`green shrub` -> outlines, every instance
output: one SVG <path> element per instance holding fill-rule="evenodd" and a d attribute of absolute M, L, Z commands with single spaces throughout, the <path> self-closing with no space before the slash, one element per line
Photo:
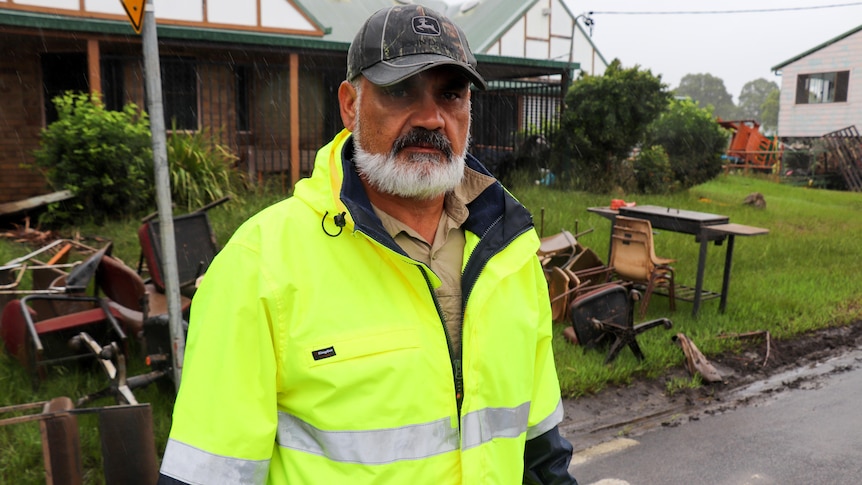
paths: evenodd
<path fill-rule="evenodd" d="M 151 140 L 147 115 L 130 102 L 122 111 L 108 111 L 98 95 L 67 93 L 53 99 L 59 118 L 42 131 L 40 146 L 35 152 L 35 167 L 41 170 L 54 190 L 71 190 L 76 197 L 65 202 L 51 205 L 39 222 L 68 223 L 87 216 L 98 222 L 111 218 L 135 213 L 151 205 L 154 195 Z"/>
<path fill-rule="evenodd" d="M 688 188 L 708 181 L 717 176 L 722 170 L 722 161 L 721 156 L 725 151 L 728 141 L 728 132 L 717 123 L 709 109 L 699 108 L 693 101 L 687 100 L 674 100 L 666 111 L 648 127 L 645 146 L 661 145 L 668 155 L 675 181 L 683 188 Z"/>
<path fill-rule="evenodd" d="M 630 168 L 626 161 L 634 147 L 640 143 L 649 124 L 665 111 L 670 95 L 660 76 L 653 75 L 650 70 L 641 70 L 639 66 L 632 68 L 623 68 L 619 60 L 614 59 L 602 76 L 585 76 L 574 83 L 565 95 L 565 107 L 561 114 L 560 129 L 553 141 L 553 164 L 550 168 L 558 175 L 564 186 L 599 193 L 628 185 L 633 179 Z"/>
<path fill-rule="evenodd" d="M 648 194 L 662 194 L 670 192 L 673 187 L 673 173 L 668 156 L 664 148 L 659 145 L 654 145 L 641 150 L 635 160 L 634 169 L 639 193 Z"/>
<path fill-rule="evenodd" d="M 232 167 L 238 158 L 227 148 L 219 143 L 217 138 L 208 129 L 204 128 L 196 132 L 188 132 L 176 131 L 175 126 L 167 140 L 167 155 L 170 167 L 172 199 L 174 204 L 187 211 L 191 211 L 213 201 L 229 195 L 235 198 L 244 181 L 241 173 Z"/>

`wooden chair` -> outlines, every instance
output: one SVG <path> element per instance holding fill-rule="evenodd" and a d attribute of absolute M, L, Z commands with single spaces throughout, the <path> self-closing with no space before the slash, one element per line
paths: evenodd
<path fill-rule="evenodd" d="M 646 313 L 650 299 L 656 288 L 666 288 L 671 311 L 675 311 L 675 284 L 673 267 L 669 265 L 676 260 L 667 258 L 660 258 L 655 255 L 651 226 L 648 220 L 617 216 L 612 230 L 611 253 L 609 266 L 613 267 L 613 272 L 619 279 L 631 282 L 636 285 L 643 287 L 643 297 L 640 303 L 639 314 L 642 319 Z"/>
<path fill-rule="evenodd" d="M 574 274 L 584 287 L 593 287 L 602 285 L 610 281 L 612 274 L 612 268 L 604 264 L 597 254 L 591 248 L 583 248 L 583 250 L 568 261 L 564 268 Z"/>
<path fill-rule="evenodd" d="M 590 269 L 577 272 L 565 267 L 551 267 L 549 275 L 549 292 L 551 300 L 552 322 L 561 322 L 566 321 L 569 305 L 582 294 L 610 284 L 624 286 L 624 283 L 608 281 L 609 271 L 605 266 L 599 270 Z"/>
<path fill-rule="evenodd" d="M 656 256 L 654 249 L 653 238 L 653 231 L 652 226 L 649 220 L 622 216 L 617 216 L 614 224 L 624 227 L 646 234 L 649 240 L 650 256 L 653 261 L 657 264 L 663 264 L 667 265 L 677 261 L 674 259 L 664 258 Z"/>
<path fill-rule="evenodd" d="M 565 319 L 568 306 L 569 298 L 572 282 L 569 272 L 557 266 L 553 266 L 548 271 L 548 281 L 549 293 L 551 304 L 552 322 L 559 322 Z M 575 281 L 575 287 L 579 282 Z"/>
<path fill-rule="evenodd" d="M 575 237 L 568 230 L 563 230 L 559 233 L 545 237 L 540 240 L 540 247 L 537 253 L 543 266 L 547 267 L 554 266 L 564 266 L 574 257 L 581 252 L 583 248 L 579 245 Z"/>

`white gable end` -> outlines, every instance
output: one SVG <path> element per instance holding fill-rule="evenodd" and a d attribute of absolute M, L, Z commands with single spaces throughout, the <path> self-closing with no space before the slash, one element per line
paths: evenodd
<path fill-rule="evenodd" d="M 294 5 L 286 0 L 260 0 L 262 25 L 266 27 L 272 27 L 297 30 L 312 30 L 315 28 L 297 9 Z"/>
<path fill-rule="evenodd" d="M 299 32 L 317 33 L 318 29 L 290 0 L 154 0 L 154 6 L 156 19 L 209 24 L 221 27 L 262 27 Z M 14 0 L 15 5 L 70 11 L 85 15 L 91 14 L 126 16 L 121 0 L 47 0 Z M 0 0 L 0 4 L 8 3 L 10 0 Z"/>

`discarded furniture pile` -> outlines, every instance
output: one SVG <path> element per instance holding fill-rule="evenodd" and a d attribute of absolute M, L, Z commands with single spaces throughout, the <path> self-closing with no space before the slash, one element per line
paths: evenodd
<path fill-rule="evenodd" d="M 173 358 L 165 289 L 166 272 L 159 222 L 152 217 L 144 219 L 138 231 L 141 254 L 136 270 L 112 255 L 112 243 L 96 248 L 72 240 L 58 239 L 25 255 L 0 265 L 0 338 L 4 351 L 27 371 L 35 391 L 47 379 L 63 379 L 69 366 L 75 366 L 85 372 L 96 369 L 107 377 L 102 389 L 81 389 L 85 394 L 73 399 L 64 395 L 45 401 L 0 407 L 0 426 L 39 421 L 47 484 L 80 484 L 84 481 L 76 416 L 83 413 L 97 413 L 102 444 L 103 467 L 106 483 L 156 483 L 158 470 L 150 405 L 137 402 L 133 391 L 173 375 Z M 179 279 L 183 330 L 187 330 L 191 296 L 219 249 L 206 210 L 229 199 L 223 199 L 190 214 L 175 217 L 173 221 Z M 148 369 L 139 375 L 129 375 L 127 367 L 133 349 L 141 356 Z M 93 407 L 93 403 L 105 398 L 114 398 L 116 405 Z"/>
<path fill-rule="evenodd" d="M 564 230 L 557 234 L 542 238 L 538 253 L 548 284 L 552 317 L 555 323 L 569 324 L 563 332 L 569 342 L 582 346 L 585 352 L 593 348 L 608 348 L 604 363 L 610 363 L 616 358 L 622 348 L 629 347 L 637 359 L 644 360 L 644 355 L 635 337 L 647 330 L 661 326 L 669 329 L 673 324 L 668 318 L 661 318 L 634 325 L 634 303 L 640 299 L 640 292 L 633 287 L 633 281 L 625 279 L 626 272 L 620 273 L 615 266 L 604 264 L 599 256 L 591 249 L 580 244 L 569 231 Z"/>
<path fill-rule="evenodd" d="M 638 319 L 644 318 L 654 295 L 667 296 L 669 311 L 675 311 L 677 301 L 692 302 L 692 316 L 697 317 L 702 300 L 719 299 L 719 311 L 723 312 L 726 306 L 735 236 L 768 235 L 768 229 L 730 223 L 728 216 L 659 206 L 642 206 L 615 198 L 608 207 L 589 207 L 588 211 L 599 215 L 611 221 L 607 265 L 603 264 L 594 252 L 582 246 L 573 235 L 565 231 L 542 239 L 538 254 L 548 282 L 553 321 L 565 325 L 563 335 L 570 343 L 582 346 L 585 352 L 592 348 L 607 349 L 605 364 L 612 362 L 624 347 L 629 347 L 636 358 L 643 360 L 644 356 L 636 337 L 649 329 L 660 327 L 672 328 L 672 321 L 663 317 L 635 324 L 634 304 L 639 306 Z M 678 283 L 673 265 L 676 259 L 657 256 L 654 241 L 654 228 L 693 235 L 700 247 L 695 286 L 688 286 Z M 670 340 L 683 351 L 686 370 L 693 376 L 699 375 L 703 382 L 722 382 L 722 377 L 689 337 L 677 332 Z M 710 243 L 726 246 L 721 292 L 710 291 L 703 287 L 707 250 Z M 767 334 L 767 360 L 769 351 Z"/>
<path fill-rule="evenodd" d="M 140 376 L 126 377 L 126 362 L 129 352 L 128 335 L 141 334 L 147 317 L 147 295 L 144 282 L 138 274 L 110 255 L 111 244 L 98 250 L 75 241 L 60 239 L 0 266 L 0 304 L 0 335 L 5 351 L 20 363 L 30 374 L 34 390 L 46 379 L 50 368 L 96 362 L 110 380 L 105 388 L 74 401 L 70 397 L 62 396 L 43 401 L 0 407 L 0 426 L 39 422 L 47 484 L 83 484 L 82 456 L 76 415 L 83 413 L 97 413 L 106 483 L 154 483 L 158 470 L 150 405 L 138 403 L 131 389 L 148 384 L 165 374 L 158 369 Z M 114 397 L 119 405 L 84 408 L 80 406 L 102 397 Z"/>
<path fill-rule="evenodd" d="M 60 249 L 45 263 L 36 257 L 47 252 L 43 248 L 0 267 L 0 278 L 9 281 L 0 292 L 3 302 L 0 318 L 0 336 L 6 351 L 30 373 L 35 389 L 45 379 L 49 368 L 73 363 L 80 360 L 98 360 L 99 353 L 85 343 L 90 339 L 100 348 L 116 348 L 115 359 L 127 359 L 129 355 L 129 336 L 145 341 L 146 326 L 159 322 L 167 307 L 164 294 L 157 291 L 152 283 L 148 283 L 135 271 L 111 255 L 111 243 L 100 249 L 77 245 L 86 258 L 69 262 L 68 257 L 76 242 L 60 240 L 47 246 Z M 166 360 L 150 353 L 144 345 L 144 354 L 158 362 Z M 29 273 L 30 287 L 24 285 L 25 273 Z M 186 298 L 186 309 L 191 302 Z"/>
<path fill-rule="evenodd" d="M 70 397 L 60 396 L 49 400 L 9 406 L 0 407 L 0 426 L 39 422 L 46 481 L 46 485 L 80 485 L 85 483 L 82 462 L 82 455 L 77 416 L 81 414 L 97 414 L 105 484 L 143 485 L 156 483 L 158 476 L 158 465 L 153 428 L 152 410 L 149 404 L 132 404 L 94 408 L 76 408 Z"/>
<path fill-rule="evenodd" d="M 633 219 L 649 222 L 650 228 L 695 236 L 693 240 L 699 245 L 699 251 L 694 286 L 685 285 L 678 282 L 675 274 L 667 272 L 662 280 L 652 287 L 652 293 L 667 296 L 672 299 L 671 303 L 683 301 L 692 303 L 692 316 L 697 317 L 703 301 L 719 299 L 719 311 L 724 313 L 727 302 L 732 262 L 736 236 L 748 237 L 769 234 L 768 229 L 729 222 L 730 218 L 725 215 L 660 206 L 627 204 L 614 207 L 588 207 L 587 211 L 601 216 L 611 221 L 610 249 L 612 253 L 616 243 L 615 231 L 618 225 L 631 228 Z M 708 247 L 712 244 L 725 247 L 724 264 L 721 291 L 715 291 L 705 288 L 705 273 Z M 659 264 L 663 258 L 654 258 L 653 265 Z M 612 259 L 614 255 L 610 254 L 608 260 Z"/>

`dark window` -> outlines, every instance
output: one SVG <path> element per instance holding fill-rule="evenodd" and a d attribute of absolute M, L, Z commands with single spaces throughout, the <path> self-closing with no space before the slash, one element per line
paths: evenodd
<path fill-rule="evenodd" d="M 849 82 L 849 71 L 841 71 L 837 73 L 836 79 L 835 98 L 835 102 L 847 102 L 847 97 Z"/>
<path fill-rule="evenodd" d="M 110 58 L 103 58 L 101 65 L 101 72 L 103 95 L 103 101 L 106 109 L 114 111 L 122 111 L 124 104 L 123 64 L 120 59 Z"/>
<path fill-rule="evenodd" d="M 63 94 L 67 91 L 82 93 L 89 92 L 88 72 L 86 55 L 82 53 L 61 53 L 57 54 L 42 54 L 41 59 L 43 82 L 45 118 L 47 125 L 58 119 L 56 108 L 53 102 L 54 98 Z"/>
<path fill-rule="evenodd" d="M 849 82 L 849 71 L 840 71 L 838 72 L 827 72 L 821 73 L 801 74 L 797 76 L 796 104 L 816 104 L 840 102 L 846 102 Z"/>
<path fill-rule="evenodd" d="M 163 104 L 166 128 L 172 129 L 175 125 L 176 129 L 189 130 L 198 130 L 198 104 L 197 100 L 198 86 L 195 64 L 192 59 L 163 59 L 161 65 Z"/>
<path fill-rule="evenodd" d="M 238 131 L 250 131 L 250 112 L 249 108 L 250 104 L 249 96 L 250 82 L 250 75 L 251 69 L 247 66 L 237 66 L 234 71 L 235 75 L 236 103 L 236 127 Z"/>

